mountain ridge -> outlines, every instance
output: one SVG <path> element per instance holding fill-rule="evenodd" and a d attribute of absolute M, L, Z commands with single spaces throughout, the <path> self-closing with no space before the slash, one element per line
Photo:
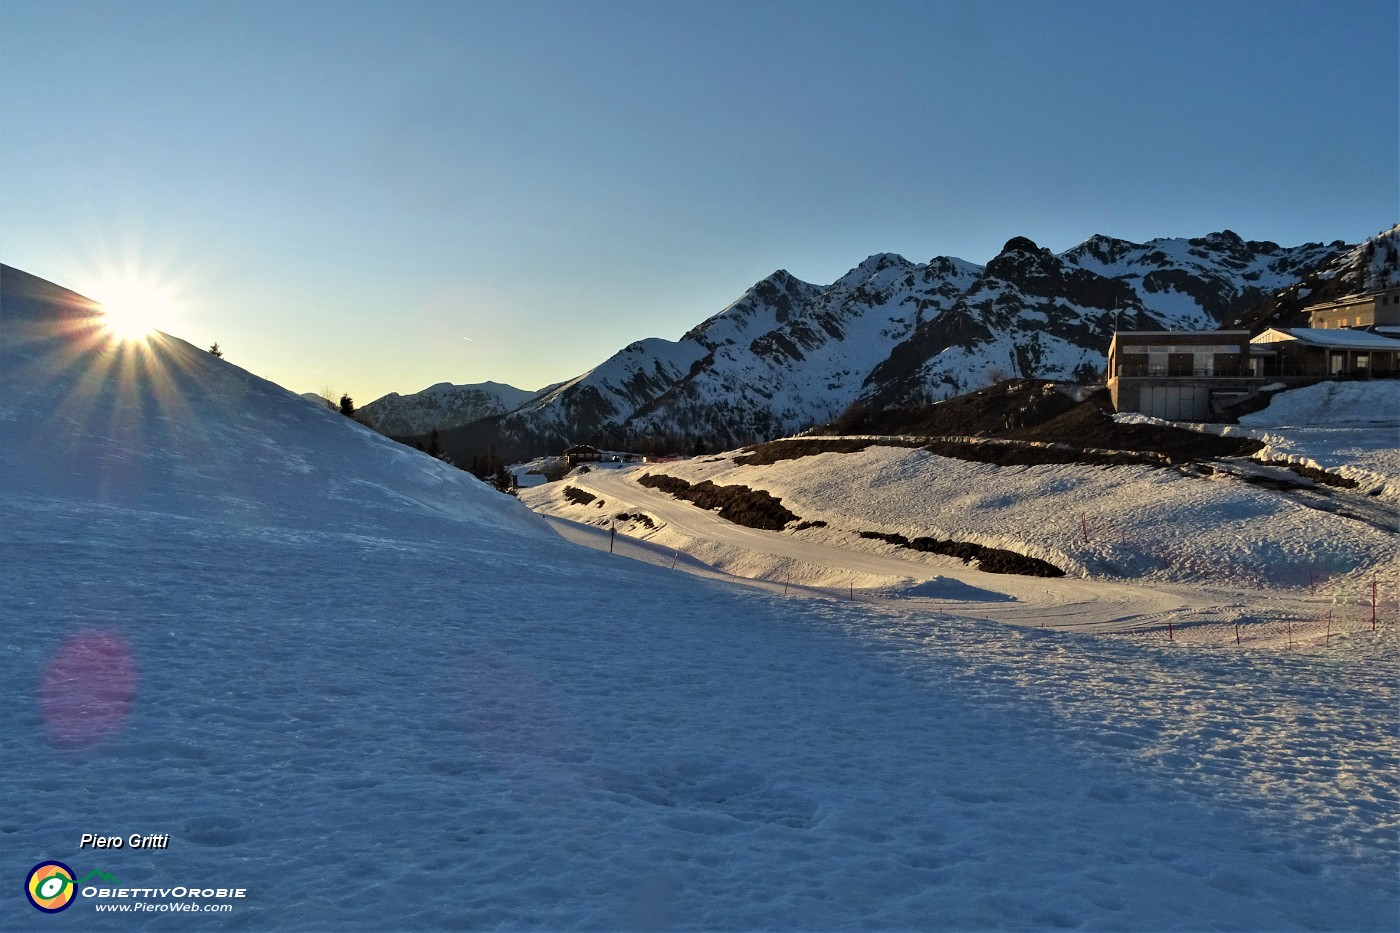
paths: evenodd
<path fill-rule="evenodd" d="M 1208 330 L 1230 323 L 1313 274 L 1360 249 L 1339 241 L 1288 247 L 1222 230 L 1199 237 L 1163 237 L 1140 243 L 1099 234 L 1058 254 L 1023 236 L 1012 237 L 986 265 L 942 255 L 920 263 L 894 253 L 873 253 L 829 285 L 809 284 L 781 268 L 752 285 L 730 304 L 672 341 L 659 338 L 635 341 L 592 369 L 509 412 L 445 431 L 443 447 L 460 462 L 493 447 L 502 457 L 533 456 L 582 442 L 657 451 L 736 446 L 796 432 L 831 420 L 853 405 L 869 408 L 934 402 L 1012 377 L 1092 381 L 1102 371 L 1110 338 L 1115 328 Z"/>

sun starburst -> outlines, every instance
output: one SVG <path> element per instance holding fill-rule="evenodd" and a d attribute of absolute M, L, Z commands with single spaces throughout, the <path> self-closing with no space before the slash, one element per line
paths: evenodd
<path fill-rule="evenodd" d="M 174 303 L 165 289 L 148 281 L 131 277 L 111 278 L 101 283 L 93 296 L 102 306 L 105 326 L 112 335 L 124 341 L 138 341 L 147 339 L 158 329 L 169 327 L 175 312 Z"/>

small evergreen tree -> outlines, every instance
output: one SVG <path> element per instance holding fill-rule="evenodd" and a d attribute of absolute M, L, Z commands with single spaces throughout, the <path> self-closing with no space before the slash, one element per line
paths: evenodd
<path fill-rule="evenodd" d="M 427 445 L 426 452 L 430 456 L 441 459 L 443 452 L 440 443 L 438 428 L 434 427 L 430 432 Z"/>
<path fill-rule="evenodd" d="M 218 342 L 216 341 L 209 347 L 208 352 L 213 356 L 217 358 L 222 358 L 224 354 Z"/>
<path fill-rule="evenodd" d="M 352 398 L 347 394 L 343 394 L 339 402 L 339 409 L 341 414 L 347 417 L 353 417 L 355 413 L 355 407 Z"/>

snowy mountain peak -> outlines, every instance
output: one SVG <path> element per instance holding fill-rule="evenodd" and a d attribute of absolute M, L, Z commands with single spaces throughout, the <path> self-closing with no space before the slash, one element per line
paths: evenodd
<path fill-rule="evenodd" d="M 1020 253 L 1037 254 L 1041 252 L 1041 248 L 1032 240 L 1023 236 L 1016 236 L 1007 241 L 1002 248 L 1000 255 L 1004 255 L 1014 253 Z"/>
<path fill-rule="evenodd" d="M 1102 266 L 1112 266 L 1119 263 L 1133 252 L 1141 249 L 1141 245 L 1129 241 L 1100 234 L 1095 234 L 1079 245 L 1063 254 L 1061 258 L 1079 265 L 1082 258 L 1091 258 Z"/>
<path fill-rule="evenodd" d="M 747 344 L 759 335 L 801 313 L 806 304 L 818 291 L 817 287 L 802 281 L 784 270 L 779 270 L 752 286 L 726 308 L 682 336 L 682 342 L 693 341 L 710 350 L 726 345 Z"/>
<path fill-rule="evenodd" d="M 1091 380 L 1100 372 L 1114 326 L 1154 329 L 1210 329 L 1290 284 L 1338 250 L 1314 244 L 1293 248 L 1245 241 L 1229 230 L 1196 239 L 1159 239 L 1140 244 L 1098 234 L 1059 257 L 1023 235 L 1011 238 L 986 267 L 944 256 L 919 265 L 895 253 L 874 253 L 827 287 L 805 283 L 781 269 L 759 281 L 728 306 L 687 333 L 676 343 L 634 344 L 606 364 L 501 420 L 490 442 L 534 456 L 562 443 L 589 439 L 612 448 L 645 443 L 671 450 L 690 449 L 697 437 L 708 445 L 732 446 L 796 431 L 830 420 L 853 402 L 878 406 L 937 400 L 1013 376 Z"/>
<path fill-rule="evenodd" d="M 1018 236 L 1007 241 L 1001 252 L 988 263 L 985 269 L 986 276 L 1004 279 L 1020 279 L 1025 280 L 1057 278 L 1062 272 L 1062 263 L 1050 251 L 1040 247 L 1029 238 Z"/>
<path fill-rule="evenodd" d="M 892 253 L 881 253 L 871 255 L 835 282 L 830 288 L 839 290 L 854 288 L 867 283 L 881 273 L 894 269 L 900 272 L 908 272 L 916 268 L 915 264 L 900 255 Z"/>
<path fill-rule="evenodd" d="M 360 408 L 359 413 L 363 420 L 382 433 L 398 438 L 426 434 L 433 430 L 446 428 L 509 412 L 535 397 L 537 393 L 489 381 L 484 383 L 461 385 L 442 381 L 411 395 L 390 393 Z"/>

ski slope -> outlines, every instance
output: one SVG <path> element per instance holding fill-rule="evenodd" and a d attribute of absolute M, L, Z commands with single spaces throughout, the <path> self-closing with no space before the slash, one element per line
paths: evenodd
<path fill-rule="evenodd" d="M 888 602 L 786 598 L 574 546 L 512 499 L 171 337 L 114 346 L 79 297 L 5 267 L 0 277 L 0 680 L 0 863 L 12 879 L 0 901 L 0 930 L 462 930 L 1392 929 L 1399 905 L 1393 633 L 1330 653 L 1183 651 L 1153 641 L 1084 637 L 988 623 Z M 227 884 L 247 891 L 228 913 L 105 913 L 83 894 L 61 916 L 43 917 L 18 894 L 26 871 L 50 858 L 138 889 Z M 79 849 L 81 834 L 169 833 L 168 849 Z"/>

